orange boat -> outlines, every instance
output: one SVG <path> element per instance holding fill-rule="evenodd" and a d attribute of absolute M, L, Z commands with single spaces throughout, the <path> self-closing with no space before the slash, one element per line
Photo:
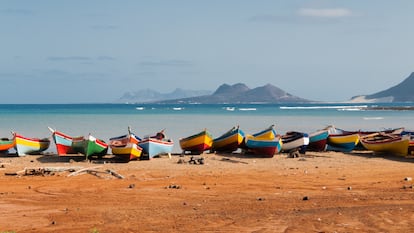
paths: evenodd
<path fill-rule="evenodd" d="M 9 150 L 9 149 L 14 147 L 15 145 L 15 141 L 13 137 L 12 139 L 6 138 L 1 138 L 0 141 L 0 152 L 4 152 Z"/>

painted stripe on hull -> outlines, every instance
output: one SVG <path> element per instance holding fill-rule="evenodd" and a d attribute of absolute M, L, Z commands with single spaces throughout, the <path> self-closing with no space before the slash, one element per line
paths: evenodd
<path fill-rule="evenodd" d="M 58 155 L 64 155 L 77 153 L 72 149 L 72 141 L 73 141 L 71 137 L 63 137 L 60 135 L 55 133 L 54 135 L 54 139 L 56 146 Z"/>
<path fill-rule="evenodd" d="M 205 151 L 211 149 L 211 145 L 210 144 L 206 144 L 204 143 L 202 144 L 193 146 L 185 149 L 185 151 L 190 151 L 192 153 L 196 153 L 201 154 Z"/>
<path fill-rule="evenodd" d="M 235 130 L 234 133 L 228 135 L 224 135 L 219 138 L 215 139 L 214 139 L 212 147 L 214 151 L 228 152 L 232 152 L 238 149 L 242 143 L 244 138 L 244 134 L 243 131 L 239 130 Z"/>
<path fill-rule="evenodd" d="M 142 148 L 139 147 L 135 145 L 135 146 L 117 147 L 113 147 L 111 148 L 113 156 L 114 155 L 122 159 L 128 160 L 132 160 L 136 159 L 140 157 L 142 152 Z"/>
<path fill-rule="evenodd" d="M 1 140 L 0 143 L 0 151 L 6 151 L 14 147 L 15 145 L 15 140 Z"/>
<path fill-rule="evenodd" d="M 179 141 L 180 146 L 184 152 L 189 151 L 193 153 L 199 153 L 199 154 L 211 148 L 213 141 L 211 134 L 209 133 L 205 130 L 197 134 L 184 138 Z"/>
<path fill-rule="evenodd" d="M 22 156 L 32 154 L 40 153 L 44 151 L 48 148 L 48 144 L 46 147 L 46 145 L 34 147 L 25 145 L 17 144 L 16 145 L 16 150 L 19 156 Z"/>
<path fill-rule="evenodd" d="M 162 141 L 155 139 L 149 138 L 151 139 L 145 139 L 139 143 L 139 146 L 144 149 L 142 150 L 151 158 L 152 158 L 157 155 L 162 154 L 171 153 L 173 148 L 173 142 L 171 141 Z"/>
<path fill-rule="evenodd" d="M 49 148 L 50 142 L 50 141 L 46 139 L 34 139 L 26 138 L 20 135 L 16 134 L 15 137 L 15 145 L 17 153 L 20 156 L 24 156 L 24 155 L 40 153 L 44 151 Z"/>
<path fill-rule="evenodd" d="M 349 142 L 351 143 L 335 144 L 328 144 L 326 150 L 330 151 L 347 152 L 351 152 L 355 147 L 355 143 L 353 142 Z"/>

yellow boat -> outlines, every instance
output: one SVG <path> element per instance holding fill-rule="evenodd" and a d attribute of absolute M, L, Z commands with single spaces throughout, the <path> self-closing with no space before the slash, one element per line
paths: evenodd
<path fill-rule="evenodd" d="M 345 152 L 349 152 L 353 150 L 358 143 L 359 141 L 360 136 L 358 132 L 352 132 L 339 129 L 332 126 L 325 128 L 329 131 L 329 135 L 327 141 L 327 150 Z"/>
<path fill-rule="evenodd" d="M 189 152 L 192 154 L 200 154 L 207 150 L 211 149 L 213 142 L 213 138 L 211 134 L 205 129 L 199 133 L 190 136 L 185 138 L 182 138 L 179 140 L 180 146 L 183 151 L 183 153 Z"/>
<path fill-rule="evenodd" d="M 236 150 L 240 147 L 243 142 L 245 134 L 244 133 L 240 128 L 239 130 L 239 126 L 235 127 L 234 127 L 230 130 L 219 137 L 214 139 L 213 142 L 212 149 L 213 151 L 224 152 L 232 152 Z"/>
<path fill-rule="evenodd" d="M 128 130 L 128 134 L 116 137 L 110 138 L 110 142 L 109 144 L 113 155 L 117 157 L 127 161 L 136 159 L 140 158 L 140 157 L 142 153 L 142 149 L 138 144 L 141 139 L 129 130 L 131 129 L 129 127 Z"/>
<path fill-rule="evenodd" d="M 40 139 L 38 138 L 28 138 L 16 133 L 14 133 L 15 145 L 18 156 L 22 156 L 30 154 L 38 154 L 48 149 L 50 144 L 50 140 L 47 138 Z"/>
<path fill-rule="evenodd" d="M 410 135 L 402 135 L 404 136 L 394 134 L 378 133 L 367 135 L 361 138 L 361 143 L 366 149 L 374 152 L 389 153 L 396 155 L 403 156 L 407 156 L 410 140 Z"/>
<path fill-rule="evenodd" d="M 274 125 L 271 125 L 271 126 L 259 132 L 252 135 L 248 135 L 248 136 L 252 136 L 257 140 L 263 139 L 264 140 L 271 140 L 275 139 L 277 135 L 275 129 L 274 130 Z"/>
<path fill-rule="evenodd" d="M 140 157 L 142 153 L 142 148 L 137 145 L 138 144 L 132 143 L 127 143 L 126 145 L 122 146 L 117 146 L 111 145 L 111 148 L 112 154 L 117 155 L 115 156 L 123 158 L 126 160 L 132 160 L 140 158 Z"/>

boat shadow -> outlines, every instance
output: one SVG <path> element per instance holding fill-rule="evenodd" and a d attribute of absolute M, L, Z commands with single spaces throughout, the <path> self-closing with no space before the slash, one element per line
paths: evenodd
<path fill-rule="evenodd" d="M 414 163 L 414 156 L 412 155 L 404 156 L 400 156 L 392 154 L 386 153 L 377 153 L 370 151 L 352 151 L 354 152 L 346 153 L 347 154 L 353 156 L 363 157 L 368 159 L 381 158 L 392 161 Z"/>
<path fill-rule="evenodd" d="M 41 163 L 62 163 L 81 162 L 86 161 L 85 156 L 79 155 L 72 155 L 60 156 L 56 155 L 46 154 L 47 155 L 42 155 L 37 158 L 37 161 Z"/>
<path fill-rule="evenodd" d="M 37 161 L 41 163 L 64 163 L 83 162 L 87 162 L 96 164 L 115 163 L 127 163 L 130 161 L 123 160 L 115 157 L 111 155 L 106 155 L 102 157 L 96 158 L 98 157 L 93 157 L 88 159 L 83 155 L 76 155 L 78 154 L 61 156 L 54 154 L 47 154 L 41 156 L 37 158 Z"/>
<path fill-rule="evenodd" d="M 246 163 L 246 165 L 249 161 L 253 161 L 259 159 L 271 159 L 276 156 L 278 156 L 278 154 L 276 154 L 272 157 L 271 157 L 264 155 L 259 155 L 251 153 L 241 152 L 218 152 L 214 153 L 210 153 L 206 155 L 212 154 L 210 155 L 215 155 L 217 156 L 216 159 L 222 161 L 236 163 Z"/>
<path fill-rule="evenodd" d="M 0 158 L 14 157 L 18 157 L 17 153 L 11 153 L 7 151 L 4 151 L 0 152 Z"/>
<path fill-rule="evenodd" d="M 221 160 L 225 160 L 225 158 L 242 159 L 245 160 L 266 159 L 271 159 L 277 157 L 291 158 L 289 153 L 285 152 L 276 153 L 273 157 L 263 156 L 258 155 L 250 153 L 243 152 L 223 153 L 218 153 L 219 152 L 215 153 L 216 156 L 224 158 Z M 331 158 L 332 156 L 327 153 L 321 152 L 307 152 L 303 154 L 299 154 L 298 158 L 314 158 L 318 157 L 323 158 Z"/>

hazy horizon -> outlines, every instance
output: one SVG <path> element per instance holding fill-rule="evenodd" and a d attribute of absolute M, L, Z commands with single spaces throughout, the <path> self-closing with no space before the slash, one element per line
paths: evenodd
<path fill-rule="evenodd" d="M 72 1 L 41 0 L 37 1 L 7 0 L 0 5 L 0 13 L 2 38 L 0 60 L 0 76 L 2 87 L 0 104 L 19 103 L 112 103 L 126 92 L 149 89 L 165 93 L 171 92 L 177 88 L 192 90 L 215 90 L 222 84 L 244 83 L 251 88 L 271 84 L 293 95 L 309 100 L 330 102 L 347 101 L 353 96 L 378 92 L 400 83 L 414 71 L 411 62 L 413 52 L 414 31 L 410 29 L 414 16 L 411 12 L 414 2 L 401 0 L 393 1 L 322 0 L 260 1 L 192 1 L 188 0 L 172 1 L 112 1 L 108 0 Z"/>

